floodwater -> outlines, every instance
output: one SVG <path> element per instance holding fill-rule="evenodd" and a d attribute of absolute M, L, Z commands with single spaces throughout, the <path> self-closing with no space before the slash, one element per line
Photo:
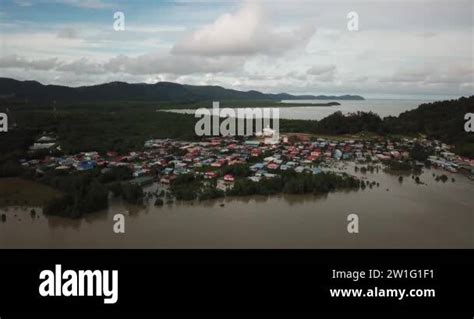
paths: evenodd
<path fill-rule="evenodd" d="M 81 220 L 44 216 L 39 212 L 34 219 L 30 213 L 31 208 L 8 207 L 6 223 L 0 222 L 0 248 L 474 248 L 474 182 L 459 174 L 453 174 L 440 170 L 425 169 L 420 178 L 425 185 L 417 184 L 409 175 L 400 183 L 397 175 L 390 175 L 381 170 L 377 173 L 355 173 L 353 164 L 347 164 L 345 171 L 380 183 L 380 186 L 356 191 L 336 192 L 325 195 L 283 195 L 267 197 L 256 196 L 240 198 L 231 198 L 202 202 L 166 204 L 161 207 L 154 207 L 151 203 L 145 207 L 128 207 L 119 202 L 113 202 L 108 211 L 92 214 Z M 359 216 L 359 234 L 349 234 L 347 230 L 347 216 L 353 212 Z M 125 214 L 125 234 L 113 233 L 113 216 L 118 213 Z M 437 175 L 446 174 L 450 179 L 444 183 L 435 181 L 433 173 Z"/>
<path fill-rule="evenodd" d="M 415 109 L 421 104 L 434 102 L 430 100 L 422 100 L 418 99 L 414 100 L 400 99 L 368 99 L 364 100 L 335 100 L 342 105 L 328 107 L 324 106 L 315 106 L 311 104 L 332 102 L 333 100 L 306 100 L 286 101 L 281 101 L 284 103 L 298 103 L 303 105 L 287 107 L 279 105 L 274 107 L 279 108 L 279 113 L 280 119 L 307 120 L 320 120 L 340 110 L 344 114 L 360 111 L 367 112 L 373 112 L 379 114 L 382 118 L 388 116 L 397 116 L 402 113 L 409 110 Z M 177 109 L 175 110 L 165 110 L 171 112 L 189 114 L 194 114 L 196 110 L 192 109 Z M 238 105 L 235 106 L 239 109 Z"/>

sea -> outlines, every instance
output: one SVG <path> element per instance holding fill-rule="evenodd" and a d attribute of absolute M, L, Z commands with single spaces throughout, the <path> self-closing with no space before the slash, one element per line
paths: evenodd
<path fill-rule="evenodd" d="M 359 111 L 368 112 L 373 112 L 382 117 L 393 116 L 397 116 L 406 111 L 416 109 L 419 105 L 436 101 L 434 99 L 367 99 L 363 100 L 284 100 L 280 102 L 284 103 L 298 103 L 302 106 L 290 106 L 286 107 L 281 104 L 274 106 L 279 108 L 280 119 L 307 120 L 320 120 L 338 111 L 346 114 Z M 194 114 L 196 109 L 173 109 L 166 111 L 188 114 Z M 329 102 L 337 102 L 341 105 L 333 106 L 315 106 L 314 104 L 328 103 Z M 239 109 L 238 105 L 234 106 Z"/>

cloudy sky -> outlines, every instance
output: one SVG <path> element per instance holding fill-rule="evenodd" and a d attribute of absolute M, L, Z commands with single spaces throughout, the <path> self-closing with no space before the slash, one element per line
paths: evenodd
<path fill-rule="evenodd" d="M 0 0 L 0 76 L 39 81 L 43 83 L 76 86 L 115 81 L 154 83 L 158 81 L 170 81 L 190 84 L 217 85 L 242 90 L 254 89 L 272 93 L 285 92 L 299 94 L 359 94 L 369 97 L 417 97 L 436 96 L 455 97 L 474 94 L 474 45 L 473 32 L 474 0 L 406 0 L 364 0 L 360 1 L 328 0 L 268 0 L 230 1 L 182 0 L 155 1 L 147 0 L 122 1 L 104 0 Z M 114 31 L 114 14 L 117 10 L 123 12 L 125 17 L 125 31 Z M 350 31 L 347 26 L 349 12 L 357 12 L 359 19 L 359 31 Z"/>

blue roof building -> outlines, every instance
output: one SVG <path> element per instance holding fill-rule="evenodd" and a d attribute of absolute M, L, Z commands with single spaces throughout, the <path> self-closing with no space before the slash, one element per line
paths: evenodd
<path fill-rule="evenodd" d="M 94 169 L 96 165 L 96 162 L 94 161 L 84 161 L 80 163 L 77 168 L 78 170 L 83 171 Z"/>

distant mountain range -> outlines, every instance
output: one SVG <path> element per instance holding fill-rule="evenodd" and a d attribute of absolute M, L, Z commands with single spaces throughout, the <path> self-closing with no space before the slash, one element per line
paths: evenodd
<path fill-rule="evenodd" d="M 159 82 L 155 84 L 147 84 L 141 83 L 131 84 L 123 82 L 112 82 L 98 85 L 77 87 L 72 87 L 53 85 L 44 85 L 36 81 L 20 81 L 8 78 L 0 78 L 0 100 L 35 103 L 51 103 L 55 101 L 59 103 L 108 102 L 133 101 L 154 102 L 154 101 L 179 102 L 217 101 L 232 100 L 307 100 L 311 99 L 320 100 L 364 100 L 362 96 L 354 95 L 331 96 L 321 95 L 293 95 L 285 93 L 275 94 L 267 94 L 253 90 L 244 92 L 225 88 L 218 86 L 202 86 L 186 85 L 168 82 Z"/>

